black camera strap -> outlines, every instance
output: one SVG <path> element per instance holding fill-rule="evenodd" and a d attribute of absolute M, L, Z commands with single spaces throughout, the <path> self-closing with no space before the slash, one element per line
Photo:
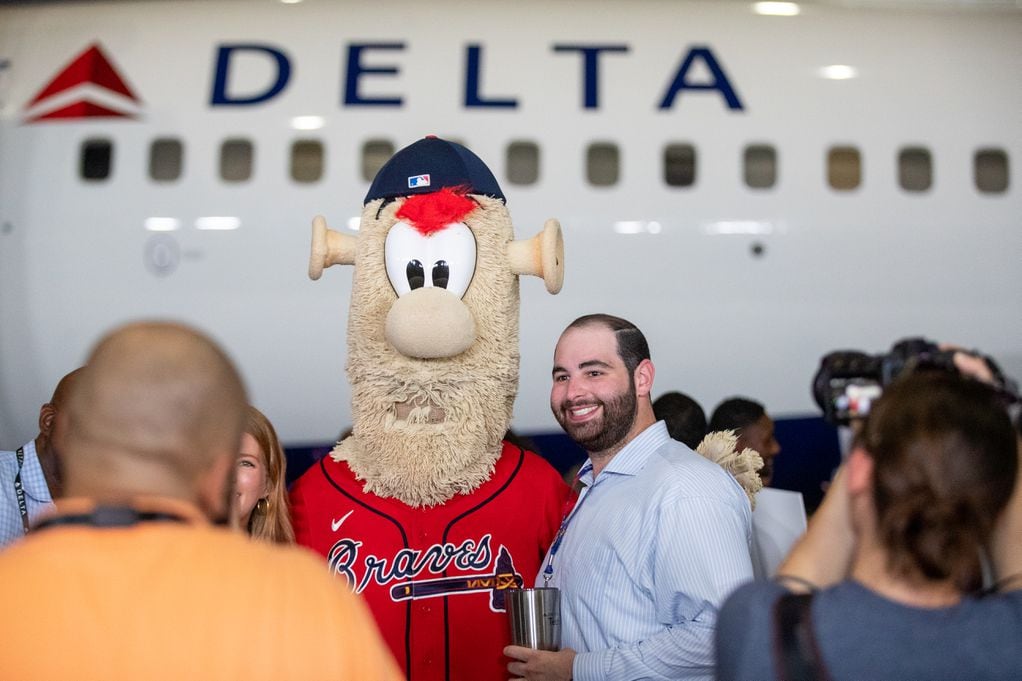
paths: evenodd
<path fill-rule="evenodd" d="M 27 507 L 26 497 L 21 478 L 21 474 L 24 463 L 24 447 L 19 447 L 16 452 L 17 466 L 17 471 L 14 482 L 14 487 L 24 532 L 29 532 L 30 525 Z"/>
<path fill-rule="evenodd" d="M 98 506 L 93 511 L 86 513 L 51 517 L 35 525 L 34 531 L 60 526 L 77 525 L 84 525 L 101 528 L 118 528 L 129 527 L 144 522 L 186 522 L 185 518 L 175 514 L 163 512 L 142 512 L 130 507 L 112 506 Z"/>
<path fill-rule="evenodd" d="M 811 606 L 814 593 L 809 593 L 787 593 L 780 597 L 773 608 L 773 650 L 777 676 L 780 681 L 831 681 L 812 630 Z"/>

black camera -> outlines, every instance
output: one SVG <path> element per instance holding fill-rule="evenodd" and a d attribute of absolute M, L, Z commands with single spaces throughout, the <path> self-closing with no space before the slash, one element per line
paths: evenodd
<path fill-rule="evenodd" d="M 849 421 L 867 416 L 873 402 L 882 394 L 884 388 L 904 373 L 920 369 L 940 370 L 960 373 L 954 362 L 955 353 L 960 352 L 982 358 L 998 383 L 993 388 L 1006 396 L 1008 402 L 1017 401 L 1018 396 L 1013 383 L 1004 376 L 995 362 L 990 358 L 975 352 L 958 350 L 942 350 L 934 343 L 922 338 L 908 338 L 895 343 L 887 354 L 869 355 L 859 351 L 844 350 L 831 352 L 822 358 L 819 369 L 813 379 L 812 388 L 814 399 L 823 411 L 825 420 L 836 425 L 848 425 Z"/>

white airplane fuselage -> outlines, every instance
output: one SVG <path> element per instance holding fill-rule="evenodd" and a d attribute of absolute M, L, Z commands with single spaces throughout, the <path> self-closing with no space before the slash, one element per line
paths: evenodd
<path fill-rule="evenodd" d="M 386 140 L 398 149 L 429 133 L 460 140 L 489 164 L 506 195 L 518 238 L 529 238 L 554 216 L 565 229 L 566 271 L 563 292 L 551 297 L 536 278 L 521 279 L 521 378 L 513 426 L 527 434 L 558 431 L 548 406 L 552 349 L 562 328 L 580 314 L 602 311 L 632 319 L 648 336 L 657 373 L 654 394 L 682 389 L 709 408 L 731 394 L 751 395 L 780 417 L 818 414 L 808 387 L 821 355 L 840 347 L 879 353 L 903 336 L 920 335 L 981 349 L 999 360 L 1008 375 L 1022 376 L 1022 196 L 1019 179 L 1022 166 L 1022 11 L 867 11 L 808 5 L 794 18 L 756 16 L 744 2 L 515 2 L 496 6 L 451 2 L 338 3 L 308 0 L 298 5 L 225 1 L 31 4 L 0 9 L 0 447 L 13 448 L 35 434 L 38 409 L 62 374 L 81 363 L 101 332 L 133 318 L 174 318 L 195 324 L 222 342 L 243 369 L 254 403 L 269 414 L 286 444 L 329 442 L 350 423 L 350 396 L 344 369 L 350 271 L 334 267 L 315 283 L 306 276 L 311 218 L 322 213 L 334 229 L 347 229 L 368 187 L 361 165 L 365 142 Z M 128 96 L 94 69 L 76 86 L 33 101 L 64 67 L 95 44 L 127 87 Z M 229 139 L 248 140 L 253 150 L 250 179 L 230 183 L 221 177 L 220 147 Z M 835 148 L 855 148 L 861 157 L 858 187 L 836 190 L 828 181 L 828 155 Z M 314 141 L 322 148 L 323 174 L 309 183 L 292 180 L 290 155 L 295 141 Z M 505 161 L 510 143 L 530 142 L 538 152 L 538 179 L 522 185 L 510 181 Z M 177 139 L 183 151 L 179 178 L 161 182 L 150 177 L 152 143 Z M 777 178 L 770 187 L 748 187 L 744 164 L 749 145 L 774 149 Z M 929 188 L 907 191 L 899 180 L 899 153 L 924 149 L 932 164 Z M 602 187 L 591 184 L 587 148 L 605 142 L 618 150 L 617 181 Z M 694 182 L 675 187 L 665 181 L 664 149 L 680 145 L 695 150 Z M 1003 190 L 976 187 L 976 154 L 988 150 L 1007 158 L 1008 184 Z M 111 148 L 107 178 L 82 180 L 82 145 L 99 140 Z M 850 64 L 857 78 L 821 79 L 818 68 Z M 319 116 L 319 129 L 295 130 L 294 118 Z M 85 116 L 98 107 L 128 116 Z"/>

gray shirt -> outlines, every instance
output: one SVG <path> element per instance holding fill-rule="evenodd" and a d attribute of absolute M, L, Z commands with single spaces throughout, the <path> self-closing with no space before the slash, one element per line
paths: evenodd
<path fill-rule="evenodd" d="M 833 681 L 972 681 L 1022 679 L 1022 590 L 978 598 L 967 598 L 955 606 L 931 609 L 911 607 L 888 600 L 854 581 L 846 581 L 816 594 L 811 607 L 813 630 L 825 664 Z M 772 607 L 786 590 L 775 582 L 756 582 L 745 585 L 731 595 L 720 612 L 717 634 L 717 681 L 767 681 L 778 679 L 772 647 Z"/>

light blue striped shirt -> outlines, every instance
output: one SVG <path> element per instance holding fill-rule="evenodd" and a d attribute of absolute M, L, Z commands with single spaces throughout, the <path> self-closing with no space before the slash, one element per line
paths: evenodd
<path fill-rule="evenodd" d="M 24 530 L 14 484 L 18 469 L 16 451 L 0 451 L 0 548 L 24 535 Z M 52 506 L 52 500 L 35 447 L 34 440 L 24 445 L 24 462 L 21 472 L 21 477 L 27 509 L 30 521 L 34 522 L 38 516 Z"/>
<path fill-rule="evenodd" d="M 750 555 L 751 513 L 749 501 L 731 474 L 669 437 L 663 421 L 651 425 L 612 458 L 594 482 L 590 461 L 583 467 L 581 481 L 586 485 L 552 562 L 553 574 L 549 585 L 561 588 L 562 646 L 577 651 L 573 669 L 574 681 L 661 679 L 713 679 L 713 638 L 718 608 L 735 587 L 753 578 Z"/>

